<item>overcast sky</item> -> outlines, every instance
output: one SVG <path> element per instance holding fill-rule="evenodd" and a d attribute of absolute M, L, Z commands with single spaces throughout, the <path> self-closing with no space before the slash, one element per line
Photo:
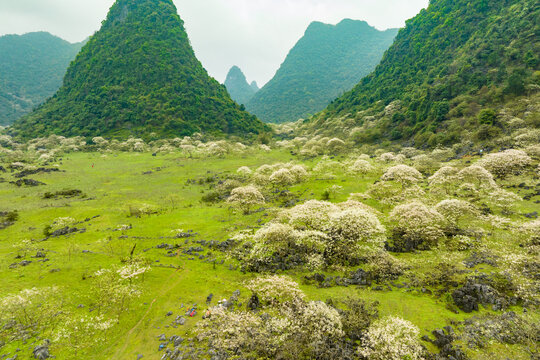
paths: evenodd
<path fill-rule="evenodd" d="M 289 51 L 303 34 L 310 22 L 315 20 L 335 24 L 345 18 L 364 20 L 381 30 L 391 28 L 404 26 L 406 20 L 416 15 L 420 10 L 428 5 L 429 0 L 174 0 L 180 15 L 183 19 L 196 54 L 210 74 L 222 83 L 231 65 L 238 65 L 245 73 L 249 81 L 256 80 L 261 86 L 273 76 Z M 114 0 L 0 0 L 0 35 L 9 34 L 21 34 L 34 31 L 48 31 L 74 43 L 80 41 L 97 31 Z"/>

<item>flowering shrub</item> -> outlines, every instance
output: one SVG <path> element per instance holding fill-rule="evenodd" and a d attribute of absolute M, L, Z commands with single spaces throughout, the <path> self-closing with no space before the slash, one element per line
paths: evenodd
<path fill-rule="evenodd" d="M 370 164 L 370 162 L 364 159 L 357 159 L 348 169 L 349 172 L 355 174 L 367 174 L 373 171 L 374 167 Z"/>
<path fill-rule="evenodd" d="M 370 327 L 362 343 L 363 347 L 359 349 L 359 353 L 371 360 L 400 360 L 404 359 L 415 360 L 419 360 L 423 359 L 423 349 L 419 341 L 419 336 L 420 330 L 410 322 L 398 317 L 390 317 L 374 322 Z"/>
<path fill-rule="evenodd" d="M 412 167 L 402 164 L 389 168 L 381 178 L 381 180 L 386 181 L 395 181 L 401 184 L 403 189 L 404 188 L 420 181 L 423 177 L 419 171 Z"/>
<path fill-rule="evenodd" d="M 489 193 L 488 198 L 491 204 L 501 209 L 505 214 L 510 212 L 510 208 L 511 209 L 515 203 L 522 200 L 518 195 L 512 192 L 504 190 L 499 188 Z"/>
<path fill-rule="evenodd" d="M 468 218 L 469 219 L 479 215 L 479 211 L 472 204 L 468 202 L 463 200 L 453 199 L 448 199 L 440 202 L 435 206 L 435 210 L 445 217 L 445 218 L 453 227 L 457 227 L 460 220 L 464 218 Z"/>
<path fill-rule="evenodd" d="M 328 141 L 326 145 L 327 148 L 329 153 L 335 154 L 340 152 L 344 150 L 346 146 L 345 142 L 342 140 L 337 138 L 333 138 Z"/>
<path fill-rule="evenodd" d="M 283 186 L 285 187 L 291 185 L 295 183 L 295 176 L 287 169 L 283 168 L 278 170 L 271 174 L 270 179 L 269 177 L 270 182 L 277 186 Z"/>
<path fill-rule="evenodd" d="M 248 359 L 322 359 L 351 358 L 353 349 L 347 344 L 341 316 L 337 310 L 321 302 L 305 302 L 299 296 L 287 301 L 273 302 L 269 311 L 257 314 L 247 311 L 229 311 L 223 307 L 216 307 L 211 309 L 211 316 L 197 325 L 198 340 L 225 358 L 237 357 Z M 294 284 L 290 284 L 294 288 L 298 287 Z"/>
<path fill-rule="evenodd" d="M 511 149 L 497 153 L 488 154 L 477 163 L 479 165 L 485 168 L 500 178 L 503 178 L 511 174 L 519 174 L 527 167 L 531 165 L 532 159 L 524 151 Z"/>
<path fill-rule="evenodd" d="M 243 211 L 246 215 L 250 210 L 254 205 L 261 205 L 265 203 L 265 199 L 261 192 L 254 186 L 250 185 L 251 186 L 240 187 L 233 189 L 230 196 L 227 201 Z"/>
<path fill-rule="evenodd" d="M 384 250 L 381 249 L 369 254 L 367 257 L 368 264 L 366 270 L 370 273 L 373 280 L 378 281 L 396 280 L 404 271 L 406 267 L 402 262 L 397 259 Z"/>
<path fill-rule="evenodd" d="M 331 203 L 323 201 L 311 200 L 303 204 L 298 205 L 282 214 L 284 216 L 288 219 L 289 224 L 298 229 L 307 229 L 325 231 L 328 226 L 330 218 L 330 213 L 338 211 L 338 207 Z"/>
<path fill-rule="evenodd" d="M 460 170 L 457 176 L 459 180 L 463 182 L 468 183 L 475 185 L 478 189 L 487 190 L 493 189 L 497 187 L 492 174 L 482 166 L 473 165 Z"/>
<path fill-rule="evenodd" d="M 249 290 L 258 295 L 259 298 L 264 302 L 268 304 L 274 305 L 297 299 L 303 299 L 305 296 L 303 292 L 299 289 L 298 284 L 289 277 L 285 276 L 274 275 L 272 276 L 258 277 L 248 282 L 246 286 Z"/>
<path fill-rule="evenodd" d="M 459 180 L 458 176 L 459 170 L 453 167 L 447 166 L 442 167 L 431 176 L 428 180 L 430 186 L 430 190 L 437 190 L 441 189 L 448 193 L 451 188 L 456 185 L 458 180 Z"/>
<path fill-rule="evenodd" d="M 306 168 L 302 165 L 292 165 L 289 169 L 289 170 L 294 177 L 295 179 L 295 183 L 299 183 L 305 180 L 308 176 L 308 172 Z"/>
<path fill-rule="evenodd" d="M 444 222 L 443 216 L 435 210 L 429 208 L 425 205 L 419 202 L 413 202 L 407 204 L 396 206 L 390 214 L 390 220 L 395 223 L 393 230 L 393 250 L 398 251 L 409 251 L 415 249 L 427 249 L 436 244 L 439 238 L 443 236 L 442 226 Z"/>
<path fill-rule="evenodd" d="M 133 284 L 133 279 L 146 272 L 149 268 L 142 266 L 129 264 L 119 269 L 102 269 L 94 273 L 91 292 L 92 296 L 91 300 L 95 302 L 95 305 L 99 314 L 106 313 L 113 313 L 117 315 L 129 309 L 130 301 L 134 298 L 140 296 L 140 291 L 137 285 Z"/>
<path fill-rule="evenodd" d="M 279 217 L 282 223 L 271 223 L 258 230 L 251 238 L 252 246 L 248 256 L 244 259 L 246 267 L 253 272 L 267 269 L 286 268 L 302 265 L 307 265 L 311 268 L 319 268 L 324 265 L 337 265 L 358 264 L 362 257 L 371 251 L 382 248 L 385 241 L 385 229 L 369 206 L 356 202 L 349 202 L 341 207 L 327 202 L 313 200 L 282 212 Z"/>
<path fill-rule="evenodd" d="M 43 288 L 37 288 L 25 289 L 17 293 L 11 294 L 0 298 L 0 343 L 9 342 L 15 340 L 25 340 L 34 335 L 54 326 L 58 321 L 59 313 L 61 302 L 57 297 L 58 287 L 45 287 Z"/>
<path fill-rule="evenodd" d="M 396 156 L 394 153 L 388 152 L 389 153 L 384 153 L 379 156 L 378 159 L 380 162 L 384 163 L 388 163 L 396 161 Z"/>

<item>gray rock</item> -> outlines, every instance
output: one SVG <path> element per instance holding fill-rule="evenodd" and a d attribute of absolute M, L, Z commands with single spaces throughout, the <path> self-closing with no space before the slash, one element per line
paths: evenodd
<path fill-rule="evenodd" d="M 49 347 L 48 349 L 48 344 L 46 344 L 44 345 L 35 347 L 33 351 L 33 355 L 35 359 L 41 360 L 45 360 L 49 358 L 50 358 Z"/>

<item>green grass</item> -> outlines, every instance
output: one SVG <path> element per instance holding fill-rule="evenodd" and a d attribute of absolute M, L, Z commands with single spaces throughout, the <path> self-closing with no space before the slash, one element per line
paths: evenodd
<path fill-rule="evenodd" d="M 183 244 L 184 239 L 171 239 L 171 231 L 177 229 L 192 230 L 198 234 L 187 246 L 196 246 L 195 240 L 225 240 L 236 230 L 258 225 L 257 220 L 265 222 L 270 218 L 259 212 L 247 216 L 231 211 L 226 203 L 206 204 L 201 202 L 202 195 L 209 190 L 209 185 L 187 184 L 187 180 L 200 179 L 213 174 L 233 174 L 239 166 L 255 167 L 265 164 L 295 160 L 288 152 L 276 150 L 269 153 L 251 152 L 246 155 L 233 155 L 220 159 L 185 159 L 175 154 L 152 156 L 148 153 L 122 153 L 103 155 L 96 153 L 77 153 L 66 155 L 60 163 L 61 172 L 33 175 L 29 178 L 45 182 L 46 186 L 20 189 L 7 182 L 0 184 L 0 211 L 19 210 L 20 218 L 14 225 L 0 231 L 0 297 L 33 287 L 57 286 L 71 312 L 83 314 L 88 313 L 92 298 L 90 276 L 98 270 L 120 265 L 136 244 L 135 253 L 151 261 L 152 268 L 139 283 L 143 294 L 132 303 L 131 310 L 122 314 L 117 325 L 107 332 L 104 341 L 78 354 L 77 359 L 134 359 L 140 353 L 147 359 L 160 359 L 158 335 L 162 334 L 188 337 L 201 313 L 176 330 L 169 326 L 176 316 L 184 314 L 187 306 L 197 303 L 204 309 L 207 294 L 214 293 L 214 304 L 218 299 L 227 298 L 237 289 L 241 290 L 244 303 L 250 295 L 242 284 L 256 275 L 228 269 L 238 263 L 215 250 L 212 255 L 219 260 L 217 265 L 182 254 L 167 258 L 167 251 L 154 248 L 163 242 Z M 354 287 L 338 287 L 319 289 L 314 286 L 301 285 L 309 299 L 320 300 L 356 297 L 379 302 L 381 315 L 398 315 L 418 325 L 424 335 L 453 321 L 463 320 L 471 315 L 451 313 L 444 300 L 412 290 L 375 291 Z M 349 193 L 366 191 L 378 178 L 380 173 L 361 178 L 339 172 L 334 180 L 313 178 L 290 189 L 293 193 L 302 194 L 302 199 L 321 198 L 325 189 L 332 184 L 343 186 L 343 192 L 332 201 L 345 201 Z M 78 221 L 91 220 L 78 225 L 86 228 L 86 232 L 52 238 L 35 244 L 35 249 L 25 257 L 33 263 L 10 270 L 9 265 L 22 260 L 15 258 L 17 252 L 13 245 L 25 239 L 42 240 L 44 228 L 60 217 L 72 217 Z M 34 339 L 26 343 L 14 342 L 0 349 L 0 354 L 14 354 L 16 348 L 20 348 L 19 359 L 26 359 L 39 341 Z M 139 218 L 128 217 L 130 205 L 148 204 L 158 209 L 160 213 Z M 67 199 L 43 199 L 44 192 L 80 189 L 87 196 Z M 68 359 L 74 356 L 67 346 L 53 342 L 51 352 L 58 359 Z M 422 256 L 436 260 L 436 252 L 399 255 L 405 259 L 413 259 Z M 31 257 L 39 249 L 44 249 L 50 262 L 40 262 Z M 531 201 L 520 205 L 520 211 L 529 212 L 538 207 Z M 301 284 L 304 271 L 294 271 L 289 273 Z M 131 224 L 133 229 L 124 231 L 113 231 L 122 224 Z M 388 208 L 369 201 L 381 211 L 387 214 Z M 418 267 L 419 273 L 431 271 L 429 267 Z M 312 160 L 304 162 L 311 167 L 317 162 Z M 173 316 L 165 316 L 171 310 Z"/>

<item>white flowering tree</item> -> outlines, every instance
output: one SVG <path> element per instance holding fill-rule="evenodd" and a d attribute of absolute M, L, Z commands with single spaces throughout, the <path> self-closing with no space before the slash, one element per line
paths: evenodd
<path fill-rule="evenodd" d="M 521 150 L 510 149 L 497 153 L 488 154 L 478 162 L 478 165 L 482 166 L 501 179 L 513 174 L 518 175 L 526 168 L 531 165 L 532 159 L 527 154 L 527 153 Z"/>
<path fill-rule="evenodd" d="M 261 205 L 265 204 L 265 199 L 262 193 L 255 186 L 249 185 L 250 186 L 240 187 L 236 188 L 231 191 L 231 194 L 227 201 L 243 211 L 245 215 L 248 214 L 253 206 L 257 205 Z"/>
<path fill-rule="evenodd" d="M 373 323 L 370 327 L 362 343 L 362 347 L 359 349 L 359 353 L 371 360 L 419 360 L 424 359 L 423 352 L 424 352 L 419 340 L 420 329 L 410 322 L 398 317 L 388 317 Z"/>
<path fill-rule="evenodd" d="M 415 184 L 422 180 L 423 176 L 419 171 L 412 167 L 402 164 L 395 166 L 391 167 L 385 172 L 381 178 L 381 180 L 386 181 L 393 181 L 397 182 L 402 185 L 402 189 L 408 186 Z"/>
<path fill-rule="evenodd" d="M 444 219 L 442 215 L 435 210 L 418 201 L 413 202 L 397 206 L 390 212 L 390 221 L 394 223 L 393 234 L 393 239 L 394 247 L 399 251 L 408 251 L 421 248 L 429 248 L 437 243 L 438 239 L 445 235 L 442 230 L 444 223 Z"/>

